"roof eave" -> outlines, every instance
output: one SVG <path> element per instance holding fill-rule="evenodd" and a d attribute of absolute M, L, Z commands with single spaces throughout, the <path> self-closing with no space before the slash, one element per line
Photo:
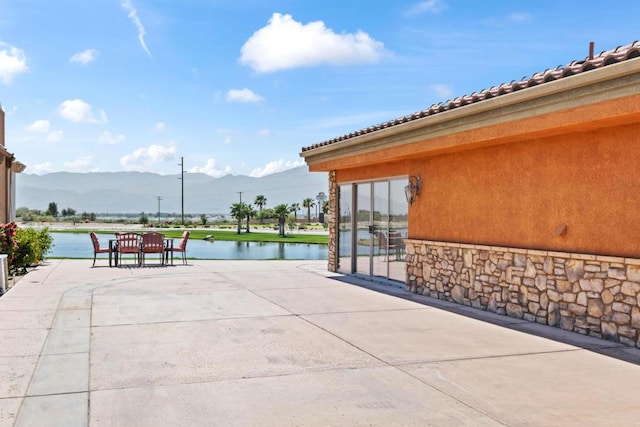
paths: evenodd
<path fill-rule="evenodd" d="M 375 149 L 388 148 L 396 144 L 399 136 L 425 129 L 439 127 L 438 136 L 455 134 L 461 130 L 458 125 L 446 126 L 447 123 L 473 122 L 472 118 L 489 112 L 530 103 L 529 107 L 520 110 L 520 114 L 537 115 L 552 108 L 559 111 L 566 108 L 592 104 L 601 100 L 603 96 L 610 100 L 630 94 L 629 89 L 624 87 L 618 87 L 614 90 L 602 90 L 600 96 L 584 96 L 571 100 L 563 105 L 557 105 L 557 95 L 578 91 L 583 88 L 594 87 L 600 84 L 632 75 L 640 75 L 640 57 L 543 84 L 439 113 L 341 141 L 303 151 L 299 154 L 310 165 L 316 161 L 324 161 L 342 157 L 345 150 L 351 152 L 358 149 Z M 548 97 L 549 103 L 531 103 Z M 482 121 L 477 121 L 476 127 L 486 126 Z M 509 121 L 509 117 L 503 115 L 503 121 Z M 591 94 L 599 92 L 595 89 Z"/>

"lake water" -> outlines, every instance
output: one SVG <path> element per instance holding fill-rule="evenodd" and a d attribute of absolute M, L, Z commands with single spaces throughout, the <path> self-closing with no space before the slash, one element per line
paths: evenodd
<path fill-rule="evenodd" d="M 275 259 L 298 260 L 327 260 L 328 245 L 310 244 L 278 243 L 244 242 L 222 241 L 209 242 L 201 240 L 189 239 L 187 246 L 187 257 L 198 259 L 259 260 Z M 93 249 L 89 233 L 62 233 L 50 232 L 53 239 L 53 248 L 47 253 L 47 257 L 72 258 L 93 258 Z M 109 239 L 114 239 L 114 234 L 98 234 L 101 247 L 107 247 Z M 97 256 L 106 259 L 106 254 Z M 179 243 L 179 238 L 175 240 L 175 245 Z M 180 254 L 177 254 L 179 260 Z"/>

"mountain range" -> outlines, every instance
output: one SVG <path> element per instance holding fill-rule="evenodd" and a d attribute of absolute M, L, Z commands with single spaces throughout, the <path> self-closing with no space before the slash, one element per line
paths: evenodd
<path fill-rule="evenodd" d="M 266 209 L 282 203 L 288 204 L 299 203 L 301 207 L 304 199 L 311 198 L 316 202 L 316 196 L 321 192 L 328 194 L 328 177 L 326 173 L 309 172 L 306 166 L 296 168 L 258 178 L 241 175 L 228 175 L 217 178 L 202 173 L 184 173 L 184 192 L 180 175 L 162 175 L 144 172 L 103 172 L 81 173 L 58 172 L 40 175 L 20 173 L 16 175 L 16 206 L 45 211 L 51 202 L 55 202 L 59 210 L 72 207 L 78 213 L 87 212 L 99 214 L 109 213 L 138 214 L 144 212 L 153 216 L 156 212 L 181 214 L 184 197 L 184 214 L 228 214 L 232 204 L 241 201 L 252 204 L 258 195 L 263 195 L 267 200 Z"/>

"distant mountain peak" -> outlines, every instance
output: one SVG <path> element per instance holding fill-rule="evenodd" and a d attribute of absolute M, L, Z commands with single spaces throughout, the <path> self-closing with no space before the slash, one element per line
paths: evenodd
<path fill-rule="evenodd" d="M 92 172 L 88 173 L 56 172 L 40 175 L 24 173 L 16 175 L 16 207 L 45 210 L 50 202 L 55 202 L 59 209 L 72 208 L 79 212 L 112 213 L 127 213 L 158 212 L 158 197 L 161 197 L 161 212 L 181 212 L 181 187 L 180 174 L 165 175 L 149 172 Z M 184 202 L 185 214 L 203 214 L 228 213 L 231 205 L 238 201 L 240 191 L 244 202 L 252 203 L 257 195 L 263 195 L 267 200 L 267 208 L 282 204 L 301 203 L 307 197 L 314 198 L 320 192 L 328 193 L 328 178 L 326 173 L 309 172 L 306 165 L 258 178 L 242 175 L 227 175 L 217 178 L 200 173 L 184 173 Z"/>

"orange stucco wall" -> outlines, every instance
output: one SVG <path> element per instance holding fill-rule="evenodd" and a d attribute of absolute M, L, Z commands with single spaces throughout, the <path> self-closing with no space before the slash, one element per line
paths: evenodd
<path fill-rule="evenodd" d="M 560 135 L 548 136 L 470 150 L 337 170 L 338 183 L 403 175 L 421 175 L 424 186 L 414 205 L 410 207 L 410 238 L 622 256 L 640 257 L 640 123 L 634 123 Z M 566 234 L 557 235 L 562 226 L 566 224 Z"/>
<path fill-rule="evenodd" d="M 606 127 L 615 127 L 640 123 L 640 93 L 623 98 L 601 102 L 557 112 L 543 114 L 469 130 L 463 130 L 425 140 L 420 140 L 402 145 L 363 152 L 357 155 L 316 162 L 309 165 L 311 171 L 326 171 L 363 166 L 383 164 L 392 159 L 412 159 L 423 156 L 431 156 L 452 153 L 477 148 L 550 137 L 566 134 L 571 134 L 597 130 Z"/>

